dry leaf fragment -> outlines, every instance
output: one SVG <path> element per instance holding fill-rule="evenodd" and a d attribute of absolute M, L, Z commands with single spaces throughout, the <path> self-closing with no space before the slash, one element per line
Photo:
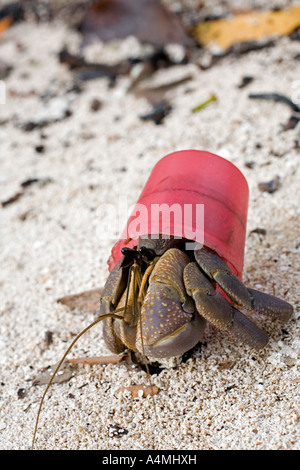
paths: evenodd
<path fill-rule="evenodd" d="M 262 182 L 258 184 L 258 187 L 261 192 L 267 192 L 271 194 L 275 192 L 279 189 L 281 185 L 281 181 L 279 176 L 277 175 L 275 178 L 267 182 Z"/>
<path fill-rule="evenodd" d="M 74 374 L 74 370 L 68 360 L 65 360 L 53 380 L 53 383 L 58 383 L 60 384 L 68 381 Z M 38 376 L 33 380 L 33 385 L 48 385 L 58 364 L 58 363 L 49 368 Z"/>
<path fill-rule="evenodd" d="M 172 107 L 167 101 L 163 101 L 161 102 L 153 105 L 152 109 L 147 113 L 143 115 L 140 115 L 140 119 L 144 121 L 152 121 L 157 125 L 163 124 L 164 118 L 172 111 Z"/>
<path fill-rule="evenodd" d="M 287 35 L 291 33 L 300 26 L 300 6 L 296 6 L 277 11 L 273 11 L 257 12 L 237 15 L 233 17 L 203 22 L 199 24 L 193 29 L 192 34 L 199 43 L 206 48 L 214 50 L 218 49 L 223 51 L 231 47 L 236 43 L 258 41 L 269 38 Z"/>
<path fill-rule="evenodd" d="M 295 128 L 298 124 L 300 120 L 300 117 L 293 115 L 288 119 L 288 121 L 282 126 L 282 130 L 285 131 L 291 130 Z"/>
<path fill-rule="evenodd" d="M 153 396 L 159 393 L 160 389 L 157 386 L 153 385 L 146 386 L 140 385 L 131 385 L 133 386 L 124 387 L 120 387 L 122 388 L 118 389 L 117 393 L 126 391 L 130 391 L 133 399 L 140 398 L 144 398 L 148 396 Z"/>
<path fill-rule="evenodd" d="M 227 362 L 223 362 L 218 365 L 219 370 L 223 370 L 230 369 L 236 364 L 236 361 L 225 361 Z"/>
<path fill-rule="evenodd" d="M 7 30 L 12 23 L 12 18 L 8 17 L 6 17 L 0 20 L 0 36 Z"/>
<path fill-rule="evenodd" d="M 155 105 L 160 103 L 165 100 L 167 93 L 177 87 L 191 80 L 192 76 L 189 74 L 184 77 L 169 83 L 162 85 L 154 87 L 150 87 L 148 88 L 144 87 L 132 86 L 129 90 L 137 97 L 145 97 L 150 104 Z"/>
<path fill-rule="evenodd" d="M 84 37 L 84 45 L 89 43 L 96 38 L 106 42 L 116 39 L 122 39 L 130 35 L 134 36 L 143 43 L 150 43 L 156 47 L 161 48 L 170 43 L 176 43 L 189 47 L 193 42 L 192 38 L 186 32 L 178 17 L 169 10 L 158 0 L 98 0 L 88 9 L 79 26 L 79 28 Z"/>
<path fill-rule="evenodd" d="M 245 88 L 248 85 L 254 80 L 254 77 L 252 76 L 243 76 L 241 81 L 239 85 L 238 86 L 239 89 Z"/>
<path fill-rule="evenodd" d="M 98 288 L 83 292 L 78 294 L 65 296 L 61 298 L 57 299 L 57 302 L 67 306 L 72 310 L 77 309 L 81 311 L 84 310 L 89 313 L 95 311 L 99 307 L 100 297 L 102 292 L 102 288 Z"/>

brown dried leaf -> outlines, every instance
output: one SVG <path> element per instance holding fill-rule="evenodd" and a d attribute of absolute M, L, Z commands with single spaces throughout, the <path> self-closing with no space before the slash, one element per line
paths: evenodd
<path fill-rule="evenodd" d="M 79 27 L 84 37 L 84 44 L 87 44 L 96 38 L 106 42 L 116 39 L 121 39 L 131 35 L 135 36 L 143 43 L 149 43 L 159 48 L 171 43 L 176 43 L 185 46 L 189 46 L 193 42 L 191 37 L 187 33 L 178 17 L 169 10 L 158 0 L 99 0 L 88 9 Z"/>
<path fill-rule="evenodd" d="M 288 120 L 282 127 L 282 130 L 285 131 L 291 130 L 295 128 L 298 124 L 300 121 L 300 117 L 296 116 L 297 115 L 292 115 Z"/>
<path fill-rule="evenodd" d="M 267 182 L 264 182 L 258 183 L 258 189 L 262 192 L 267 192 L 271 194 L 275 192 L 280 188 L 281 184 L 281 180 L 279 176 L 276 176 L 275 178 Z"/>
<path fill-rule="evenodd" d="M 230 369 L 234 366 L 236 362 L 234 361 L 225 361 L 227 362 L 220 363 L 218 366 L 219 370 L 223 370 Z"/>
<path fill-rule="evenodd" d="M 68 381 L 73 375 L 73 371 L 71 366 L 68 360 L 65 360 L 60 369 L 56 375 L 53 381 L 53 383 L 58 383 L 60 384 Z M 58 363 L 49 368 L 38 376 L 33 380 L 33 385 L 44 385 L 48 384 L 58 364 Z"/>
<path fill-rule="evenodd" d="M 99 289 L 94 289 L 77 294 L 73 295 L 70 295 L 57 299 L 57 302 L 67 306 L 72 310 L 78 309 L 82 311 L 83 310 L 89 313 L 94 311 L 98 309 L 101 295 L 103 288 L 97 288 Z"/>
<path fill-rule="evenodd" d="M 133 386 L 124 387 L 120 387 L 122 388 L 118 389 L 117 393 L 126 391 L 130 391 L 133 399 L 140 398 L 144 398 L 148 396 L 153 396 L 159 393 L 160 389 L 157 386 L 153 385 L 146 386 L 140 385 L 131 385 Z"/>
<path fill-rule="evenodd" d="M 144 97 L 150 104 L 155 105 L 160 103 L 165 100 L 167 93 L 177 87 L 191 80 L 192 76 L 189 74 L 182 78 L 166 84 L 155 87 L 148 87 L 150 88 L 133 86 L 131 90 L 136 97 Z"/>

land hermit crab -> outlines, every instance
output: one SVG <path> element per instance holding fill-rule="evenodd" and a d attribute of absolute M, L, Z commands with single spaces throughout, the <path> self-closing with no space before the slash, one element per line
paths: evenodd
<path fill-rule="evenodd" d="M 286 321 L 291 317 L 294 308 L 288 303 L 278 298 L 247 287 L 242 283 L 242 277 L 249 191 L 246 180 L 239 170 L 229 161 L 208 152 L 189 150 L 176 152 L 166 156 L 156 164 L 120 239 L 114 246 L 108 263 L 110 272 L 100 299 L 100 317 L 76 337 L 68 351 L 82 334 L 93 325 L 103 320 L 103 333 L 106 345 L 115 355 L 130 350 L 151 360 L 179 356 L 192 348 L 202 339 L 207 321 L 219 329 L 227 331 L 239 340 L 256 349 L 262 349 L 268 341 L 268 336 L 243 313 L 252 310 Z M 64 359 L 57 366 L 56 373 Z"/>
<path fill-rule="evenodd" d="M 242 282 L 242 274 L 248 202 L 248 185 L 240 171 L 227 160 L 207 152 L 190 150 L 175 152 L 165 157 L 155 167 L 129 220 L 121 239 L 113 248 L 110 263 L 111 272 L 103 291 L 101 301 L 101 314 L 105 315 L 114 311 L 122 315 L 122 319 L 104 319 L 104 338 L 109 349 L 115 353 L 120 353 L 126 348 L 156 359 L 182 355 L 202 339 L 207 320 L 219 329 L 227 331 L 243 342 L 256 349 L 261 349 L 268 341 L 268 336 L 243 313 L 251 310 L 278 318 L 286 322 L 294 310 L 290 304 L 276 297 L 246 287 Z M 162 218 L 156 218 L 160 208 Z M 202 215 L 197 208 L 203 208 Z"/>
<path fill-rule="evenodd" d="M 232 272 L 228 266 L 216 252 L 206 247 L 196 248 L 192 254 L 187 254 L 183 246 L 183 240 L 154 240 L 148 239 L 146 244 L 142 238 L 139 242 L 137 251 L 124 249 L 124 256 L 111 273 L 104 289 L 101 301 L 101 311 L 104 316 L 113 311 L 121 313 L 122 319 L 108 318 L 104 320 L 104 337 L 107 347 L 114 353 L 121 353 L 127 348 L 155 359 L 171 357 L 181 355 L 195 346 L 203 337 L 206 324 L 206 320 L 221 330 L 226 330 L 243 342 L 256 349 L 262 349 L 268 342 L 268 336 L 239 310 L 241 309 L 271 315 L 285 321 L 291 316 L 292 308 L 290 304 L 276 297 L 246 287 Z M 224 291 L 229 300 L 214 288 L 216 284 Z"/>

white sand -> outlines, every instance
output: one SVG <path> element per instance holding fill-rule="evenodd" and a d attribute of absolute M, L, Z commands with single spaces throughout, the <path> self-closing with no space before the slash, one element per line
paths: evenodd
<path fill-rule="evenodd" d="M 230 56 L 204 73 L 193 65 L 166 70 L 158 74 L 161 81 L 167 82 L 190 72 L 194 79 L 172 92 L 173 111 L 162 126 L 141 122 L 138 116 L 149 110 L 147 102 L 127 94 L 128 78 L 120 79 L 115 89 L 109 90 L 105 79 L 87 82 L 79 95 L 68 94 L 72 116 L 42 129 L 24 133 L 20 126 L 38 115 L 43 104 L 38 95 L 47 91 L 66 96 L 65 90 L 72 82 L 72 75 L 57 60 L 56 54 L 65 43 L 76 49 L 79 38 L 61 25 L 35 26 L 23 23 L 11 29 L 0 42 L 0 57 L 15 66 L 7 81 L 7 104 L 0 106 L 1 167 L 0 182 L 1 202 L 20 190 L 20 183 L 29 178 L 51 178 L 52 182 L 42 187 L 33 184 L 18 201 L 1 209 L 0 333 L 0 449 L 26 449 L 30 447 L 38 405 L 44 387 L 32 387 L 32 380 L 46 366 L 56 363 L 74 336 L 95 317 L 91 314 L 75 313 L 55 302 L 59 297 L 102 286 L 107 276 L 107 261 L 113 241 L 100 239 L 101 226 L 107 222 L 99 213 L 100 204 L 116 201 L 119 195 L 127 195 L 129 205 L 135 202 L 153 166 L 161 157 L 175 150 L 191 148 L 211 151 L 227 158 L 240 168 L 249 182 L 250 196 L 244 278 L 247 285 L 281 297 L 292 303 L 296 309 L 293 318 L 285 325 L 255 316 L 256 322 L 271 335 L 269 345 L 260 354 L 238 344 L 224 333 L 208 328 L 203 346 L 186 362 L 175 369 L 165 370 L 152 381 L 162 389 L 156 397 L 157 422 L 152 398 L 132 400 L 128 394 L 116 394 L 117 388 L 147 382 L 145 374 L 124 365 L 94 366 L 78 366 L 70 382 L 53 386 L 45 402 L 37 437 L 36 448 L 66 449 L 299 449 L 298 395 L 299 307 L 297 287 L 299 283 L 299 189 L 299 151 L 294 143 L 300 139 L 300 126 L 284 133 L 280 129 L 292 113 L 285 104 L 248 100 L 249 92 L 278 92 L 290 96 L 295 93 L 294 82 L 300 79 L 300 61 L 293 58 L 299 51 L 299 44 L 283 37 L 274 48 L 249 53 L 238 60 Z M 71 356 L 89 356 L 107 354 L 99 326 L 79 341 Z M 98 46 L 100 60 L 119 57 L 138 45 L 130 38 L 120 49 Z M 260 193 L 257 183 L 269 180 L 280 174 L 282 187 L 274 194 Z M 192 114 L 191 108 L 208 98 L 214 92 L 219 100 L 198 113 Z M 115 424 L 129 432 L 121 437 L 110 437 L 109 428 Z M 244 75 L 252 75 L 256 79 L 244 89 L 236 88 Z M 90 102 L 97 97 L 103 102 L 102 110 L 90 112 Z M 53 331 L 53 343 L 48 347 L 44 337 L 47 331 Z M 249 234 L 256 227 L 267 229 L 267 235 Z M 36 153 L 35 146 L 45 145 L 45 153 Z M 253 170 L 244 166 L 249 160 L 254 162 Z"/>

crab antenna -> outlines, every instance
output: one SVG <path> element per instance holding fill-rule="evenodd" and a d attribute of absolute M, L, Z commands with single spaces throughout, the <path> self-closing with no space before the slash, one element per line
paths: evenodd
<path fill-rule="evenodd" d="M 81 336 L 82 336 L 90 329 L 98 323 L 106 318 L 123 319 L 123 317 L 115 314 L 119 311 L 122 311 L 122 309 L 118 309 L 113 312 L 99 316 L 96 320 L 89 325 L 77 335 L 68 348 L 59 362 L 46 388 L 44 392 L 40 403 L 36 420 L 35 428 L 32 443 L 32 449 L 34 448 L 40 415 L 44 400 L 47 393 L 54 380 L 54 379 L 63 363 L 65 360 L 67 355 Z"/>

